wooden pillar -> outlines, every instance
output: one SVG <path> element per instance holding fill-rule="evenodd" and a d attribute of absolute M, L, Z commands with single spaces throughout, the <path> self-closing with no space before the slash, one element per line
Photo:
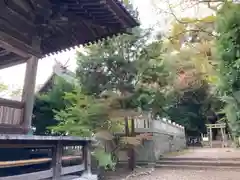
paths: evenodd
<path fill-rule="evenodd" d="M 226 144 L 228 140 L 228 137 L 226 133 L 226 126 L 223 130 L 224 134 L 224 139 Z"/>
<path fill-rule="evenodd" d="M 124 123 L 125 127 L 125 136 L 127 136 L 128 138 L 129 134 L 129 128 L 128 117 L 124 117 L 124 119 L 125 125 Z"/>
<path fill-rule="evenodd" d="M 55 147 L 54 147 L 52 151 L 53 151 L 52 154 L 52 164 L 53 174 L 53 178 L 51 179 L 55 180 L 59 180 L 61 176 L 62 164 L 63 148 L 63 146 L 61 142 L 59 141 Z"/>
<path fill-rule="evenodd" d="M 27 132 L 26 133 L 30 130 L 32 121 L 32 114 L 34 102 L 35 92 L 36 76 L 37 74 L 38 58 L 33 56 L 31 58 L 27 60 L 25 76 L 24 85 L 23 89 L 22 100 L 25 104 L 23 115 L 23 125 Z"/>
<path fill-rule="evenodd" d="M 129 121 L 127 120 L 129 120 L 128 117 L 124 117 L 125 125 L 125 135 L 126 137 L 130 137 L 130 136 Z M 127 150 L 128 164 L 128 168 L 131 169 L 132 169 L 131 165 L 132 167 L 131 162 L 131 149 L 128 148 Z"/>
<path fill-rule="evenodd" d="M 129 150 L 129 169 L 133 171 L 136 165 L 135 152 L 134 147 L 131 147 Z M 134 118 L 132 118 L 131 121 L 131 132 L 130 136 L 133 137 L 135 137 L 135 125 Z"/>
<path fill-rule="evenodd" d="M 210 129 L 210 138 L 209 136 L 210 144 L 211 149 L 212 147 L 212 138 L 213 140 L 212 133 L 212 128 L 210 127 L 209 131 Z"/>
<path fill-rule="evenodd" d="M 85 170 L 88 174 L 91 174 L 91 155 L 90 146 L 90 142 L 87 142 L 83 147 L 82 152 L 83 150 L 82 154 L 83 152 L 83 158 L 84 162 Z"/>
<path fill-rule="evenodd" d="M 222 149 L 225 145 L 225 136 L 223 128 L 221 126 L 220 131 L 221 129 L 222 139 Z"/>

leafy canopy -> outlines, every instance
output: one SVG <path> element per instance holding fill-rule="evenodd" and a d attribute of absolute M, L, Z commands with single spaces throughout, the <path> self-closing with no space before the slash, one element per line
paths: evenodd
<path fill-rule="evenodd" d="M 223 5 L 223 6 L 219 11 L 217 15 L 217 32 L 219 35 L 216 41 L 217 51 L 219 63 L 218 64 L 219 74 L 220 80 L 218 84 L 219 95 L 221 99 L 225 104 L 225 107 L 223 111 L 226 115 L 228 120 L 234 137 L 240 137 L 240 112 L 239 110 L 240 106 L 239 102 L 240 82 L 239 80 L 240 76 L 240 68 L 239 64 L 240 52 L 240 6 L 229 2 Z"/>

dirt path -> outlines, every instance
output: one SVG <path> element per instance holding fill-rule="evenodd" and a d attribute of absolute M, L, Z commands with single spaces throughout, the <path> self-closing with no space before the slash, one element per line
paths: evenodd
<path fill-rule="evenodd" d="M 129 180 L 239 180 L 240 178 L 240 166 L 238 170 L 214 169 L 201 169 L 203 170 L 195 169 L 173 169 L 157 168 L 150 174 L 145 173 L 145 175 L 141 175 L 129 178 L 126 179 Z M 188 153 L 181 154 L 176 156 L 176 158 L 202 158 L 217 159 L 221 158 L 231 159 L 233 160 L 240 159 L 240 152 L 239 150 L 223 148 L 216 148 L 212 149 L 208 148 L 202 148 L 200 149 L 192 149 L 187 152 Z M 113 179 L 118 180 L 123 180 L 123 178 L 118 178 L 116 177 Z"/>
<path fill-rule="evenodd" d="M 136 177 L 131 178 L 131 180 L 239 180 L 240 178 L 240 172 L 235 171 L 231 171 L 211 170 L 188 170 L 180 169 L 174 170 L 156 169 L 151 175 Z"/>

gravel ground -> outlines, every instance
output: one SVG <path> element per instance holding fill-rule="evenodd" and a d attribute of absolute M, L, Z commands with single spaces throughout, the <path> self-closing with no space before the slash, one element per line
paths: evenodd
<path fill-rule="evenodd" d="M 145 173 L 144 175 L 140 175 L 135 177 L 130 177 L 126 179 L 128 180 L 240 180 L 240 170 L 236 170 L 212 169 L 205 170 L 183 169 L 173 169 L 157 168 L 150 174 Z M 179 155 L 176 156 L 176 160 L 178 158 L 214 158 L 212 159 L 224 158 L 229 159 L 227 158 L 234 159 L 232 160 L 237 159 L 236 160 L 240 158 L 240 151 L 235 149 L 227 148 L 198 148 L 196 149 L 190 149 L 187 153 Z M 124 178 L 117 175 L 117 176 L 110 178 L 110 180 L 124 180 Z M 124 172 L 120 172 L 121 175 L 125 174 Z M 144 171 L 144 167 L 143 169 L 140 171 Z"/>
<path fill-rule="evenodd" d="M 240 172 L 234 171 L 230 171 L 210 170 L 187 170 L 181 169 L 173 170 L 157 169 L 150 175 L 146 175 L 130 178 L 127 180 L 239 180 L 240 178 Z"/>
<path fill-rule="evenodd" d="M 236 158 L 240 158 L 240 151 L 239 149 L 229 148 L 193 148 L 186 151 L 188 152 L 175 157 L 178 158 L 210 158 L 214 159 L 223 158 L 230 158 L 234 159 Z"/>

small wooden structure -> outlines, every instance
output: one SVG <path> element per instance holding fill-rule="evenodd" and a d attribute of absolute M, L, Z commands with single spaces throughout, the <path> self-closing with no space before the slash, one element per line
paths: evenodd
<path fill-rule="evenodd" d="M 8 67 L 22 63 L 26 63 L 26 71 L 22 97 L 22 102 L 0 99 L 0 134 L 5 134 L 0 136 L 0 148 L 36 148 L 43 147 L 52 148 L 53 152 L 52 163 L 53 165 L 51 169 L 45 172 L 37 172 L 36 174 L 20 175 L 16 177 L 8 177 L 0 178 L 5 180 L 10 179 L 12 180 L 17 179 L 44 179 L 49 177 L 53 179 L 58 179 L 61 175 L 83 170 L 90 170 L 89 165 L 90 160 L 89 147 L 90 139 L 69 137 L 49 137 L 24 135 L 30 132 L 32 120 L 32 113 L 34 101 L 34 94 L 38 60 L 49 55 L 58 53 L 77 46 L 94 43 L 107 38 L 123 33 L 128 33 L 130 29 L 138 25 L 138 24 L 118 0 L 4 0 L 0 0 L 0 69 Z M 74 168 L 61 168 L 62 147 L 69 145 L 82 145 L 85 157 L 85 164 L 84 168 L 79 166 Z M 13 135 L 15 134 L 23 134 L 21 135 Z"/>
<path fill-rule="evenodd" d="M 212 129 L 220 129 L 222 137 L 222 147 L 224 147 L 226 139 L 225 140 L 226 136 L 225 137 L 226 133 L 226 124 L 224 123 L 219 123 L 215 124 L 206 124 L 208 134 L 209 138 L 210 147 L 212 147 L 213 136 L 212 133 Z"/>

